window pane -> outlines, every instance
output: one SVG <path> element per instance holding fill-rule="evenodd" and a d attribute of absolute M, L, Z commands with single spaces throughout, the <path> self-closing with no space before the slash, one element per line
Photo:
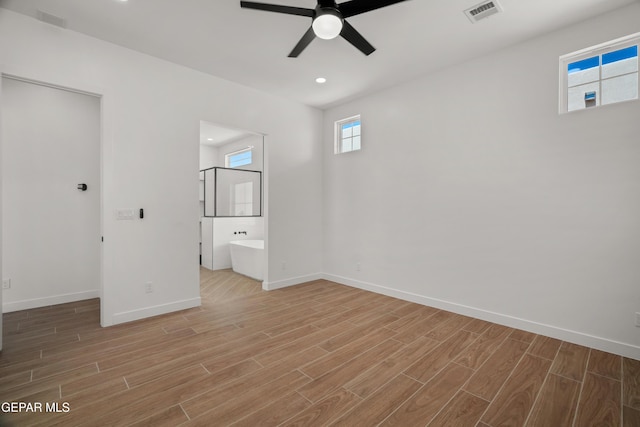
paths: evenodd
<path fill-rule="evenodd" d="M 602 81 L 602 105 L 629 100 L 638 99 L 638 73 L 633 73 L 605 80 Z"/>
<path fill-rule="evenodd" d="M 352 149 L 355 150 L 359 150 L 361 149 L 361 145 L 360 141 L 361 137 L 359 136 L 354 136 L 353 138 Z"/>
<path fill-rule="evenodd" d="M 633 58 L 638 56 L 637 50 L 637 46 L 632 46 L 627 48 L 603 54 L 602 57 L 602 64 L 604 65 L 627 59 Z"/>
<path fill-rule="evenodd" d="M 355 122 L 354 124 L 353 131 L 353 136 L 360 135 L 361 129 L 360 122 Z"/>
<path fill-rule="evenodd" d="M 582 71 L 596 67 L 600 66 L 600 60 L 599 56 L 589 58 L 568 64 L 568 73 L 571 74 L 577 72 Z"/>
<path fill-rule="evenodd" d="M 567 69 L 568 74 L 567 81 L 568 88 L 569 87 L 575 86 L 591 82 L 596 81 L 600 78 L 600 73 L 599 69 L 600 61 L 600 57 L 596 56 L 568 64 Z"/>
<path fill-rule="evenodd" d="M 597 82 L 574 87 L 568 89 L 568 111 L 572 111 L 586 108 L 585 94 L 591 92 L 595 92 L 596 96 L 595 105 L 600 105 L 599 83 Z"/>
<path fill-rule="evenodd" d="M 352 139 L 350 138 L 346 138 L 342 140 L 342 148 L 341 152 L 345 152 L 352 151 Z"/>
<path fill-rule="evenodd" d="M 567 83 L 569 88 L 570 87 L 576 86 L 591 82 L 598 81 L 600 78 L 600 68 L 596 67 L 569 73 Z"/>
<path fill-rule="evenodd" d="M 252 163 L 252 150 L 248 150 L 236 154 L 232 154 L 228 156 L 228 167 L 233 168 L 241 166 L 248 165 Z"/>
<path fill-rule="evenodd" d="M 351 124 L 347 124 L 342 126 L 342 138 L 344 138 L 351 137 L 353 133 L 352 132 L 353 129 L 352 128 Z"/>
<path fill-rule="evenodd" d="M 638 71 L 638 57 L 636 56 L 631 58 L 623 59 L 613 62 L 608 63 L 602 66 L 602 77 L 603 79 L 629 73 L 636 72 Z"/>

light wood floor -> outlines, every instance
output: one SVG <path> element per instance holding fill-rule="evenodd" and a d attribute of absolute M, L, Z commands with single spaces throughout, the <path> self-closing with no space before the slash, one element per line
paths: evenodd
<path fill-rule="evenodd" d="M 195 426 L 329 425 L 352 426 L 546 426 L 640 426 L 640 362 L 580 346 L 431 308 L 323 281 L 263 293 L 258 284 L 227 271 L 217 275 L 202 273 L 203 307 L 104 329 L 99 328 L 99 302 L 94 300 L 4 314 L 5 349 L 0 356 L 0 403 L 9 401 L 69 403 L 70 412 L 5 414 L 0 424 L 53 426 L 100 425 Z"/>
<path fill-rule="evenodd" d="M 264 292 L 261 287 L 261 282 L 256 281 L 248 277 L 235 273 L 230 269 L 212 271 L 205 268 L 200 268 L 200 279 L 201 299 L 210 304 L 216 303 L 231 299 L 247 296 Z"/>

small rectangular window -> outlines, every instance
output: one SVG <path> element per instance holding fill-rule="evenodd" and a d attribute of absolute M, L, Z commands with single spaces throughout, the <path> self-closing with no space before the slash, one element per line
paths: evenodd
<path fill-rule="evenodd" d="M 229 168 L 237 168 L 243 166 L 252 164 L 252 150 L 250 147 L 248 148 L 231 153 L 225 155 L 225 166 Z"/>
<path fill-rule="evenodd" d="M 341 120 L 335 123 L 335 143 L 334 152 L 336 154 L 359 150 L 361 149 L 361 124 L 360 115 Z"/>
<path fill-rule="evenodd" d="M 638 44 L 640 40 L 640 33 L 636 34 L 566 55 L 560 57 L 560 113 L 567 112 L 625 101 L 638 99 Z"/>

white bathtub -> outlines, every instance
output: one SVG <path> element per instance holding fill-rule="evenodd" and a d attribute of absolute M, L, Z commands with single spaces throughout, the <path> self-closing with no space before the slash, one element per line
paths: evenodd
<path fill-rule="evenodd" d="M 264 249 L 264 240 L 240 240 L 238 241 L 231 241 L 229 244 L 232 268 L 236 272 L 245 275 L 257 280 L 262 281 L 263 277 Z"/>

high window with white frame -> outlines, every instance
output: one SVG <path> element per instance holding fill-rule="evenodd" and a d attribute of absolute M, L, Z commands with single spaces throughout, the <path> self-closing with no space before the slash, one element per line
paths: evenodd
<path fill-rule="evenodd" d="M 563 113 L 620 102 L 638 99 L 638 46 L 640 42 L 640 32 L 629 36 L 592 47 L 560 57 L 560 112 Z"/>
<path fill-rule="evenodd" d="M 230 168 L 237 168 L 248 165 L 252 164 L 252 148 L 248 146 L 248 148 L 233 152 L 225 155 L 225 167 Z"/>
<path fill-rule="evenodd" d="M 337 121 L 335 124 L 335 136 L 334 151 L 336 154 L 349 152 L 359 150 L 361 149 L 361 124 L 360 115 Z"/>

